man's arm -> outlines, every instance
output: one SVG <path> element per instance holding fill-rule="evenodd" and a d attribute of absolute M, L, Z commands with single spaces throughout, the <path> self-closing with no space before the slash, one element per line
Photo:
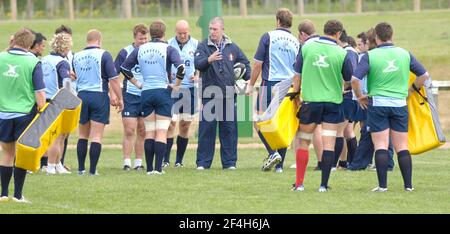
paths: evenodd
<path fill-rule="evenodd" d="M 427 72 L 422 64 L 411 54 L 410 55 L 410 71 L 414 73 L 416 76 L 416 78 L 413 84 L 417 89 L 420 89 L 424 84 L 426 80 L 430 77 L 428 72 Z M 410 88 L 413 89 L 413 87 Z"/>
<path fill-rule="evenodd" d="M 260 74 L 261 74 L 262 68 L 263 63 L 260 61 L 255 60 L 254 62 L 252 71 L 250 80 L 248 84 L 247 85 L 246 91 L 246 95 L 249 96 L 251 95 L 253 91 L 254 85 Z"/>
<path fill-rule="evenodd" d="M 102 57 L 102 74 L 105 73 L 109 80 L 109 83 L 110 91 L 112 90 L 114 94 L 110 96 L 115 99 L 111 100 L 115 102 L 116 103 L 113 103 L 116 108 L 120 113 L 123 109 L 123 99 L 121 90 L 120 85 L 120 81 L 118 78 L 118 74 L 114 65 L 111 54 L 109 52 L 105 52 Z"/>
<path fill-rule="evenodd" d="M 121 65 L 120 68 L 121 73 L 123 74 L 125 78 L 138 88 L 141 89 L 142 89 L 142 85 L 136 78 L 135 80 L 133 73 L 130 71 L 136 66 L 134 65 L 138 64 L 138 56 L 139 48 L 136 48 L 125 60 Z"/>
<path fill-rule="evenodd" d="M 362 94 L 360 82 L 367 74 L 369 70 L 369 59 L 367 54 L 366 54 L 362 56 L 360 61 L 351 79 L 351 85 L 356 97 L 358 102 L 363 109 L 367 109 L 368 103 L 368 98 L 367 96 Z"/>
<path fill-rule="evenodd" d="M 45 84 L 43 80 L 43 74 L 42 67 L 40 62 L 38 62 L 35 67 L 32 74 L 32 80 L 35 93 L 35 97 L 38 111 L 40 112 L 44 106 L 46 102 L 45 87 L 46 89 Z"/>
<path fill-rule="evenodd" d="M 210 55 L 208 54 L 207 47 L 205 43 L 200 43 L 197 48 L 196 52 L 195 53 L 195 58 L 194 60 L 195 68 L 200 71 L 204 71 L 208 68 L 210 64 L 209 59 Z"/>

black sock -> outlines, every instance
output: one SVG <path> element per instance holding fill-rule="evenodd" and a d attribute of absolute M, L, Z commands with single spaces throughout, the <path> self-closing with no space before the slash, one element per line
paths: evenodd
<path fill-rule="evenodd" d="M 14 197 L 18 199 L 21 199 L 22 197 L 22 192 L 24 184 L 27 171 L 21 168 L 14 167 Z"/>
<path fill-rule="evenodd" d="M 339 160 L 339 164 L 338 164 L 340 167 L 347 168 L 347 161 L 343 161 Z"/>
<path fill-rule="evenodd" d="M 284 164 L 285 157 L 287 150 L 287 148 L 285 148 L 277 150 L 281 157 L 282 158 L 281 162 L 276 165 L 276 168 L 283 168 L 283 164 Z"/>
<path fill-rule="evenodd" d="M 41 157 L 40 164 L 41 169 L 43 166 L 47 166 L 48 162 L 48 157 Z"/>
<path fill-rule="evenodd" d="M 322 156 L 322 164 L 321 166 L 322 170 L 321 186 L 329 187 L 328 186 L 328 182 L 332 166 L 334 162 L 335 152 L 326 150 L 324 150 Z"/>
<path fill-rule="evenodd" d="M 398 152 L 398 161 L 399 165 L 402 175 L 404 182 L 404 187 L 407 188 L 412 188 L 412 160 L 410 152 L 407 150 L 402 151 Z"/>
<path fill-rule="evenodd" d="M 0 167 L 1 186 L 1 194 L 0 196 L 8 196 L 8 194 L 9 184 L 12 177 L 13 171 L 13 167 L 1 166 Z"/>
<path fill-rule="evenodd" d="M 153 163 L 155 151 L 155 140 L 153 139 L 145 139 L 144 147 L 145 151 L 145 156 L 147 168 L 147 172 L 149 172 L 153 171 Z"/>
<path fill-rule="evenodd" d="M 171 151 L 173 144 L 174 138 L 167 138 L 166 153 L 165 153 L 163 162 L 165 163 L 169 163 L 170 161 L 170 157 Z"/>
<path fill-rule="evenodd" d="M 162 162 L 165 154 L 166 148 L 167 148 L 166 143 L 155 141 L 155 152 L 156 156 L 155 165 L 155 170 L 161 172 L 162 172 Z"/>
<path fill-rule="evenodd" d="M 271 148 L 265 139 L 261 132 L 262 131 L 259 131 L 257 132 L 260 139 L 264 145 L 269 154 L 273 154 L 275 151 L 271 149 Z"/>
<path fill-rule="evenodd" d="M 334 161 L 332 167 L 336 167 L 337 164 L 343 149 L 344 139 L 343 137 L 337 137 L 336 140 L 334 152 L 335 153 L 334 157 Z"/>
<path fill-rule="evenodd" d="M 79 139 L 77 145 L 77 150 L 78 166 L 78 170 L 80 171 L 84 171 L 85 169 L 85 162 L 87 153 L 88 141 L 87 139 Z"/>
<path fill-rule="evenodd" d="M 67 147 L 68 143 L 68 138 L 65 138 L 64 142 L 64 146 L 61 158 L 61 164 L 65 165 L 64 164 L 64 161 Z"/>
<path fill-rule="evenodd" d="M 90 174 L 95 174 L 96 172 L 96 168 L 100 157 L 102 145 L 99 143 L 95 142 L 91 142 L 89 155 L 90 157 Z"/>
<path fill-rule="evenodd" d="M 185 152 L 186 151 L 189 139 L 179 136 L 177 138 L 177 145 L 176 162 L 174 163 L 182 163 L 182 162 Z"/>
<path fill-rule="evenodd" d="M 379 150 L 378 149 L 375 153 L 375 162 L 377 173 L 379 183 L 379 187 L 383 188 L 387 188 L 387 181 L 388 161 L 388 151 L 383 149 Z"/>
<path fill-rule="evenodd" d="M 356 137 L 354 137 L 350 139 L 347 139 L 347 161 L 349 165 L 352 162 L 354 154 L 355 154 L 357 146 L 357 141 Z"/>

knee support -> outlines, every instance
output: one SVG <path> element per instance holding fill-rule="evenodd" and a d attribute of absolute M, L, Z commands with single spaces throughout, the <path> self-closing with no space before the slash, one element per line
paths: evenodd
<path fill-rule="evenodd" d="M 145 129 L 147 132 L 151 131 L 155 131 L 156 129 L 156 122 L 154 121 L 145 121 Z"/>
<path fill-rule="evenodd" d="M 187 121 L 193 121 L 194 117 L 195 116 L 187 113 L 183 113 L 181 114 L 180 115 L 180 120 Z"/>
<path fill-rule="evenodd" d="M 313 138 L 313 134 L 311 133 L 299 132 L 299 138 L 305 140 L 311 141 Z"/>
<path fill-rule="evenodd" d="M 322 132 L 322 136 L 331 137 L 336 137 L 337 135 L 337 131 L 335 130 L 327 130 L 323 129 Z"/>
<path fill-rule="evenodd" d="M 156 130 L 168 130 L 169 126 L 170 126 L 171 120 L 157 120 L 156 123 Z"/>

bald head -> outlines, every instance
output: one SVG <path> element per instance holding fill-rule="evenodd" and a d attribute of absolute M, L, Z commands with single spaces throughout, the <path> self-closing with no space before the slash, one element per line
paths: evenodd
<path fill-rule="evenodd" d="M 175 30 L 176 34 L 176 38 L 180 44 L 181 43 L 184 44 L 189 40 L 190 36 L 190 30 L 189 23 L 185 20 L 179 20 L 176 24 Z"/>
<path fill-rule="evenodd" d="M 87 43 L 90 44 L 94 44 L 101 45 L 102 37 L 102 35 L 100 31 L 96 29 L 92 29 L 88 31 L 87 36 Z"/>

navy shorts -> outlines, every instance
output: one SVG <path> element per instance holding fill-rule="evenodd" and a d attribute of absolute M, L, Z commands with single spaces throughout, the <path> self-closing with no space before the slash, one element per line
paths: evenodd
<path fill-rule="evenodd" d="M 407 106 L 401 107 L 387 107 L 369 106 L 367 113 L 367 121 L 368 131 L 373 132 L 378 132 L 383 131 L 387 129 L 391 129 L 398 132 L 408 132 L 408 110 Z"/>
<path fill-rule="evenodd" d="M 350 99 L 344 98 L 342 103 L 344 114 L 344 118 L 350 122 L 354 122 L 358 109 L 358 105 L 357 101 Z"/>
<path fill-rule="evenodd" d="M 357 106 L 357 108 L 356 113 L 354 117 L 353 122 L 358 122 L 367 120 L 367 110 L 362 109 L 359 105 L 357 101 L 356 100 Z"/>
<path fill-rule="evenodd" d="M 11 119 L 0 119 L 0 141 L 6 143 L 11 143 L 17 141 L 20 136 L 23 132 L 28 126 L 36 115 L 36 111 L 32 111 L 32 112 L 24 116 Z"/>
<path fill-rule="evenodd" d="M 82 100 L 82 104 L 79 124 L 87 124 L 90 120 L 105 124 L 109 124 L 110 108 L 110 101 L 108 93 L 103 92 L 81 91 L 78 93 L 78 97 Z"/>
<path fill-rule="evenodd" d="M 141 104 L 141 96 L 135 95 L 126 92 L 124 93 L 123 94 L 124 105 L 124 109 L 122 112 L 122 117 L 128 117 L 135 118 L 142 117 Z"/>
<path fill-rule="evenodd" d="M 141 95 L 141 102 L 142 116 L 146 117 L 155 112 L 155 114 L 167 117 L 172 117 L 172 112 L 173 101 L 171 97 L 172 88 L 159 88 L 155 89 L 147 90 L 143 91 Z"/>
<path fill-rule="evenodd" d="M 270 104 L 270 103 L 272 99 L 272 88 L 280 81 L 272 81 L 262 80 L 257 99 L 256 108 L 257 111 L 261 111 L 264 112 Z"/>
<path fill-rule="evenodd" d="M 198 112 L 198 108 L 197 107 L 198 103 L 198 99 L 193 86 L 192 88 L 184 88 L 180 89 L 180 92 L 173 92 L 172 95 L 172 99 L 174 104 L 173 107 L 173 114 L 183 114 L 181 113 L 189 114 L 193 115 Z"/>
<path fill-rule="evenodd" d="M 344 121 L 344 113 L 343 109 L 342 104 L 338 104 L 327 102 L 304 102 L 300 108 L 299 112 L 296 114 L 299 119 L 301 124 L 309 124 L 314 123 L 318 124 L 325 123 L 337 124 Z"/>

